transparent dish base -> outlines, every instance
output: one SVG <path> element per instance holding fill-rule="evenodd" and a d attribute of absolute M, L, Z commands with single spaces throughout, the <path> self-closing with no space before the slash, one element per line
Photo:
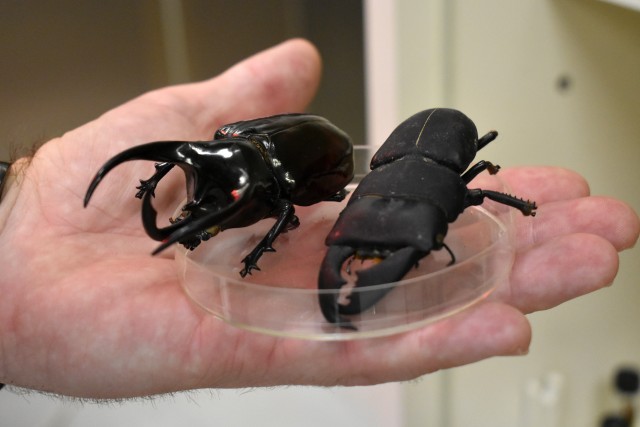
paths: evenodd
<path fill-rule="evenodd" d="M 490 211 L 494 204 L 488 203 L 488 208 L 473 207 L 468 209 L 451 225 L 444 241 L 455 255 L 456 263 L 449 265 L 451 258 L 445 249 L 431 252 L 399 282 L 358 289 L 326 290 L 318 291 L 317 286 L 319 269 L 327 248 L 324 242 L 338 215 L 347 203 L 325 202 L 309 207 L 295 207 L 301 224 L 297 229 L 281 234 L 274 243 L 275 252 L 264 253 L 258 264 L 260 269 L 243 278 L 239 275 L 243 265 L 241 261 L 261 240 L 273 224 L 273 220 L 264 220 L 250 227 L 226 230 L 190 252 L 179 245 L 176 250 L 176 259 L 183 286 L 190 298 L 209 313 L 238 328 L 276 336 L 313 340 L 345 340 L 376 337 L 409 331 L 454 314 L 485 298 L 508 275 L 514 256 L 509 214 L 502 211 Z M 323 317 L 319 305 L 319 292 L 337 293 L 342 300 L 351 292 L 374 292 L 382 287 L 392 287 L 387 295 L 372 308 L 357 315 L 346 316 L 357 329 L 346 329 L 330 323 Z M 349 264 L 350 275 L 343 271 L 343 275 L 352 282 L 358 269 L 367 267 L 357 259 Z"/>

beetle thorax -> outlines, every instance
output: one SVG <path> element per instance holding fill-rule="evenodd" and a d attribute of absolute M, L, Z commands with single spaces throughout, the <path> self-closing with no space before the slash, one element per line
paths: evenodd
<path fill-rule="evenodd" d="M 389 163 L 407 155 L 415 154 L 429 158 L 440 164 L 444 165 L 458 173 L 464 172 L 476 155 L 478 134 L 475 124 L 463 113 L 452 109 L 439 108 L 422 111 L 407 119 L 394 130 L 374 157 L 371 163 L 372 170 L 382 164 Z"/>

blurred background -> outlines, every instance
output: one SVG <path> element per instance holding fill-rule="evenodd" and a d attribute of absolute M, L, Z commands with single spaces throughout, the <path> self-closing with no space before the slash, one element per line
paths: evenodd
<path fill-rule="evenodd" d="M 364 142 L 364 71 L 362 2 L 358 0 L 328 0 L 320 2 L 311 0 L 184 0 L 117 0 L 105 2 L 96 0 L 64 0 L 57 2 L 38 0 L 2 0 L 0 4 L 0 45 L 2 93 L 0 133 L 6 145 L 20 147 L 55 137 L 146 91 L 171 84 L 202 80 L 215 76 L 242 59 L 292 37 L 304 37 L 314 42 L 323 53 L 325 65 L 322 86 L 309 110 L 328 117 L 360 143 Z"/>
<path fill-rule="evenodd" d="M 576 170 L 588 178 L 593 193 L 620 198 L 640 210 L 640 1 L 560 0 L 303 0 L 161 0 L 65 1 L 5 0 L 0 2 L 0 99 L 2 156 L 59 135 L 148 90 L 169 84 L 209 78 L 246 56 L 293 36 L 303 36 L 316 43 L 324 57 L 324 81 L 310 111 L 326 116 L 351 134 L 356 143 L 379 145 L 400 120 L 420 110 L 438 105 L 459 108 L 475 120 L 480 133 L 497 128 L 501 137 L 482 152 L 482 156 L 504 166 L 530 164 L 558 165 Z M 620 272 L 612 287 L 529 317 L 534 329 L 530 354 L 519 358 L 498 358 L 426 376 L 411 383 L 353 388 L 288 387 L 265 390 L 203 391 L 146 401 L 105 404 L 77 403 L 36 394 L 0 393 L 0 426 L 136 426 L 213 425 L 236 426 L 406 426 L 473 427 L 599 426 L 604 415 L 618 410 L 624 402 L 612 385 L 619 366 L 640 367 L 640 248 L 622 253 Z"/>

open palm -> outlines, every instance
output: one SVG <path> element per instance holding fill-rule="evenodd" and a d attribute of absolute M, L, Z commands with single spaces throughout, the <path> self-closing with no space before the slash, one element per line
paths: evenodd
<path fill-rule="evenodd" d="M 207 140 L 222 123 L 304 109 L 315 93 L 320 77 L 320 60 L 313 46 L 296 39 L 252 57 L 211 81 L 167 88 L 146 94 L 43 146 L 30 162 L 18 161 L 16 180 L 0 205 L 0 249 L 3 255 L 0 291 L 0 380 L 19 386 L 77 396 L 105 398 L 135 396 L 206 387 L 242 387 L 285 384 L 367 384 L 412 378 L 438 369 L 465 364 L 495 355 L 524 353 L 529 345 L 530 329 L 524 313 L 551 307 L 610 283 L 617 272 L 617 252 L 635 243 L 640 228 L 637 215 L 626 205 L 613 199 L 589 197 L 587 183 L 578 175 L 558 168 L 521 168 L 500 172 L 514 192 L 538 201 L 540 211 L 534 223 L 522 221 L 517 258 L 509 282 L 500 287 L 491 299 L 451 318 L 420 330 L 384 338 L 346 342 L 313 342 L 269 337 L 236 329 L 201 311 L 187 299 L 179 284 L 174 261 L 171 255 L 149 256 L 156 244 L 145 235 L 140 224 L 140 205 L 132 198 L 139 178 L 151 175 L 154 168 L 147 162 L 133 162 L 122 166 L 105 180 L 86 210 L 81 206 L 88 183 L 105 160 L 131 146 L 158 140 Z M 183 184 L 177 173 L 162 183 L 176 189 Z M 158 208 L 165 211 L 180 201 L 158 198 Z"/>

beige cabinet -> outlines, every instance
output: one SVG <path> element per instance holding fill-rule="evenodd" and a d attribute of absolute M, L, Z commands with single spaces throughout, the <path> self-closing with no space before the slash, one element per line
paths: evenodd
<path fill-rule="evenodd" d="M 504 0 L 398 1 L 397 20 L 398 42 L 398 103 L 401 116 L 434 105 L 452 106 L 467 112 L 481 129 L 499 129 L 501 138 L 481 155 L 504 166 L 527 164 L 559 165 L 579 171 L 590 181 L 592 193 L 620 197 L 640 212 L 640 12 L 594 0 Z M 529 315 L 534 331 L 529 355 L 518 358 L 499 358 L 425 377 L 420 382 L 407 386 L 410 426 L 474 427 L 595 426 L 602 413 L 612 408 L 610 385 L 613 370 L 622 362 L 640 366 L 640 247 L 622 253 L 619 275 L 611 288 L 580 298 L 548 311 Z"/>

